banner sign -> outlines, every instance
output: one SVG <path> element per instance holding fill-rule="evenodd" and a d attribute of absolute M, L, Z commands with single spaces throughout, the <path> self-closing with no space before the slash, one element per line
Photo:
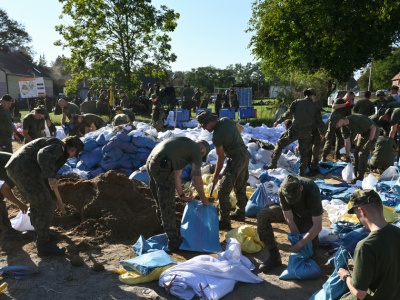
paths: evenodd
<path fill-rule="evenodd" d="M 18 80 L 20 92 L 22 98 L 32 98 L 43 97 L 46 95 L 44 82 L 43 77 L 38 77 L 34 78 L 19 78 Z"/>

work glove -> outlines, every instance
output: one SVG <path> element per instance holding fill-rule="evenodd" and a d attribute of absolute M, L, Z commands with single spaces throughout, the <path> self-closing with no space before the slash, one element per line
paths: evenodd
<path fill-rule="evenodd" d="M 14 134 L 19 138 L 19 139 L 22 143 L 24 140 L 24 136 L 20 133 L 18 132 Z"/>
<path fill-rule="evenodd" d="M 351 102 L 349 101 L 348 100 L 345 104 L 345 107 L 350 107 L 351 106 Z"/>

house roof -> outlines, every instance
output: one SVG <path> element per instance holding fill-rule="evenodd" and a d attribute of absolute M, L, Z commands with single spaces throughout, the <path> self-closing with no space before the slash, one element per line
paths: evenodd
<path fill-rule="evenodd" d="M 391 80 L 393 81 L 396 80 L 400 80 L 400 73 L 396 74 Z"/>
<path fill-rule="evenodd" d="M 0 69 L 5 70 L 6 74 L 10 74 L 29 77 L 35 76 L 36 77 L 42 77 L 51 78 L 48 72 L 36 65 L 30 61 L 23 55 L 19 52 L 15 51 L 10 51 L 7 49 L 0 49 Z"/>

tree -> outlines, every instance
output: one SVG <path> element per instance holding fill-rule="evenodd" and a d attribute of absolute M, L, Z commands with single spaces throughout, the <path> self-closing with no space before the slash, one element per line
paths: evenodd
<path fill-rule="evenodd" d="M 64 57 L 58 56 L 49 69 L 52 78 L 54 82 L 54 95 L 56 95 L 60 93 L 63 93 L 63 89 L 66 85 L 66 82 L 71 79 L 71 76 L 69 72 L 65 70 Z"/>
<path fill-rule="evenodd" d="M 37 65 L 41 67 L 47 67 L 47 61 L 44 54 L 42 54 L 39 56 L 39 60 L 37 64 Z"/>
<path fill-rule="evenodd" d="M 150 0 L 94 0 L 90 1 L 70 0 L 59 0 L 63 5 L 62 16 L 67 14 L 72 20 L 72 25 L 62 25 L 56 26 L 56 30 L 62 35 L 65 41 L 56 41 L 56 45 L 71 48 L 71 58 L 64 60 L 71 72 L 72 78 L 75 82 L 90 78 L 97 77 L 105 81 L 116 82 L 119 86 L 133 90 L 138 84 L 138 74 L 142 73 L 156 77 L 163 74 L 169 63 L 176 60 L 176 56 L 171 51 L 169 32 L 173 31 L 177 25 L 176 20 L 180 17 L 177 13 L 163 5 L 158 9 L 152 6 Z"/>
<path fill-rule="evenodd" d="M 25 31 L 25 27 L 16 21 L 9 18 L 5 10 L 0 9 L 0 45 L 6 44 L 12 47 L 19 48 L 28 45 L 32 40 L 28 33 Z"/>
<path fill-rule="evenodd" d="M 253 12 L 248 31 L 254 32 L 250 44 L 253 54 L 261 60 L 264 74 L 268 77 L 279 76 L 297 71 L 310 74 L 320 71 L 327 73 L 329 91 L 334 81 L 346 82 L 351 76 L 354 71 L 363 67 L 373 59 L 378 59 L 384 57 L 390 52 L 392 45 L 400 40 L 399 25 L 400 1 L 349 1 L 339 0 L 335 1 L 319 0 L 256 0 L 253 4 Z"/>

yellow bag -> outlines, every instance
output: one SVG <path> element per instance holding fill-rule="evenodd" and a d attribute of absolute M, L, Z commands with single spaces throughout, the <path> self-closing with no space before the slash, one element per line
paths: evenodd
<path fill-rule="evenodd" d="M 391 223 L 399 219 L 400 215 L 394 211 L 396 209 L 394 208 L 383 205 L 383 212 L 386 222 Z M 353 224 L 360 222 L 355 214 L 345 214 L 339 218 L 339 221 L 345 221 L 355 223 Z"/>
<path fill-rule="evenodd" d="M 202 179 L 204 184 L 207 185 L 211 184 L 213 180 L 213 174 L 204 174 L 203 176 L 202 174 Z"/>
<path fill-rule="evenodd" d="M 115 273 L 120 274 L 119 279 L 122 282 L 128 284 L 135 284 L 144 283 L 156 280 L 158 280 L 162 272 L 177 264 L 171 264 L 166 266 L 154 269 L 153 271 L 146 275 L 144 275 L 134 271 L 128 271 L 124 269 L 118 269 L 112 271 Z"/>
<path fill-rule="evenodd" d="M 265 246 L 263 242 L 261 241 L 257 232 L 256 229 L 248 225 L 244 225 L 230 231 L 226 234 L 225 238 L 234 238 L 240 243 L 242 251 L 248 253 L 254 253 L 258 252 Z"/>

